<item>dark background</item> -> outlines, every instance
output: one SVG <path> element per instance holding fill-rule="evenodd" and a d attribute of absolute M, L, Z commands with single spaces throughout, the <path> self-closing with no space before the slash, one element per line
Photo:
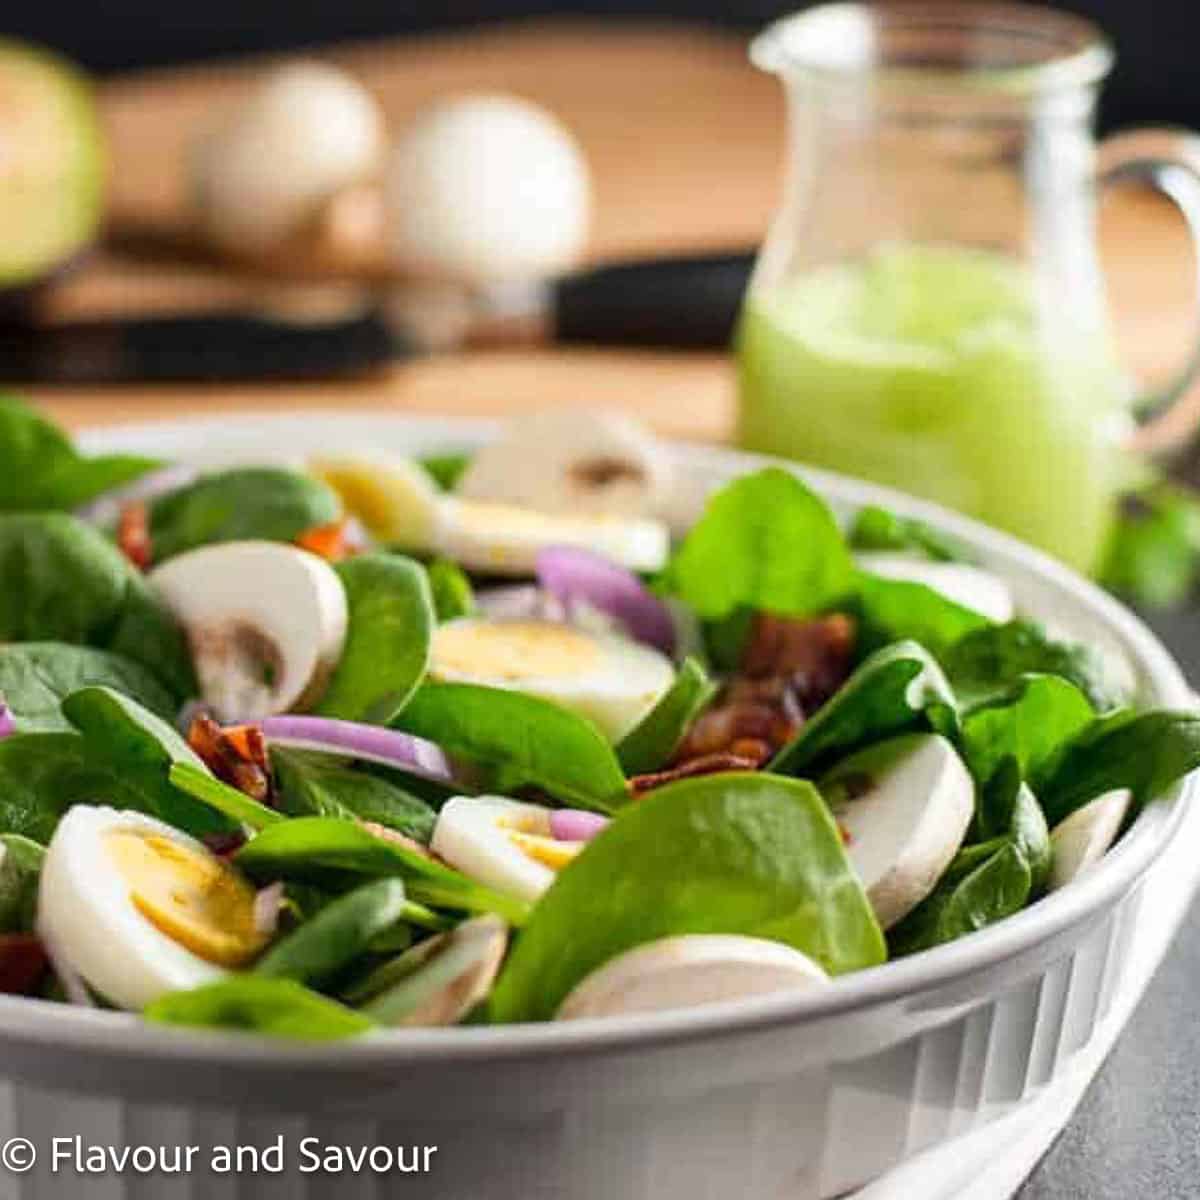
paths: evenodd
<path fill-rule="evenodd" d="M 540 0 L 446 0 L 406 4 L 399 0 L 199 0 L 5 0 L 0 18 L 0 33 L 26 37 L 54 46 L 100 72 L 193 60 L 215 55 L 312 45 L 339 39 L 403 34 L 547 15 L 677 17 L 750 29 L 803 4 L 764 0 Z M 1121 51 L 1120 67 L 1106 95 L 1104 118 L 1107 125 L 1141 121 L 1173 121 L 1200 126 L 1200 0 L 1063 0 L 1057 6 L 1083 13 L 1105 25 Z"/>

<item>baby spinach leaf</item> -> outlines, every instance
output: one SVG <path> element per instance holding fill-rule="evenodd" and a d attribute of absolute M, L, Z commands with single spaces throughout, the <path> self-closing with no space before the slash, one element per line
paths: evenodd
<path fill-rule="evenodd" d="M 0 514 L 0 577 L 6 584 L 0 592 L 0 642 L 56 641 L 89 645 L 123 654 L 156 674 L 179 699 L 195 693 L 195 682 L 185 638 L 170 613 L 126 559 L 98 531 L 66 514 L 56 513 Z"/>
<path fill-rule="evenodd" d="M 704 650 L 711 665 L 718 673 L 733 673 L 739 666 L 755 620 L 755 612 L 747 608 L 739 608 L 722 618 L 701 623 L 701 631 Z"/>
<path fill-rule="evenodd" d="M 30 642 L 0 645 L 0 692 L 13 714 L 18 728 L 23 731 L 69 729 L 70 725 L 59 709 L 61 700 L 70 693 L 92 684 L 109 685 L 134 698 L 159 716 L 170 718 L 178 707 L 170 694 L 148 670 L 136 662 L 109 651 L 57 642 Z"/>
<path fill-rule="evenodd" d="M 437 621 L 441 623 L 472 615 L 476 610 L 474 593 L 468 576 L 457 564 L 448 560 L 440 559 L 431 562 L 427 570 Z"/>
<path fill-rule="evenodd" d="M 339 664 L 317 710 L 324 716 L 386 724 L 401 710 L 427 670 L 432 632 L 435 621 L 432 598 L 424 569 L 410 558 L 389 554 L 370 554 L 346 560 L 336 568 L 346 592 L 349 620 L 346 642 Z"/>
<path fill-rule="evenodd" d="M 1117 678 L 1101 650 L 1085 644 L 1051 638 L 1039 624 L 1018 619 L 1003 625 L 992 625 L 970 633 L 948 650 L 942 660 L 946 673 L 963 704 L 972 705 L 993 694 L 1007 691 L 1025 675 L 1035 673 L 1060 676 L 1079 687 L 1098 713 L 1109 711 L 1128 703 L 1129 698 L 1125 685 Z"/>
<path fill-rule="evenodd" d="M 130 698 L 108 687 L 90 686 L 73 693 L 62 701 L 62 711 L 97 758 L 108 762 L 143 796 L 142 808 L 170 824 L 195 835 L 229 830 L 234 827 L 222 814 L 178 790 L 168 779 L 172 764 L 183 763 L 206 775 L 207 768 L 173 727 Z"/>
<path fill-rule="evenodd" d="M 244 467 L 208 474 L 189 485 L 157 499 L 150 507 L 150 535 L 156 563 L 188 550 L 212 543 L 250 539 L 292 542 L 305 530 L 337 521 L 342 515 L 341 503 L 335 493 L 323 482 L 301 473 L 273 467 Z"/>
<path fill-rule="evenodd" d="M 989 699 L 969 711 L 962 719 L 961 746 L 964 759 L 978 782 L 987 781 L 1005 756 L 1015 757 L 1022 778 L 1040 777 L 1046 765 L 1064 744 L 1092 723 L 1095 713 L 1085 695 L 1075 685 L 1060 677 L 1049 675 L 1027 675 L 1006 694 Z"/>
<path fill-rule="evenodd" d="M 13 834 L 0 834 L 0 934 L 27 932 L 32 930 L 36 911 L 38 882 L 45 851 L 40 844 L 25 837 Z"/>
<path fill-rule="evenodd" d="M 376 1027 L 370 1019 L 289 979 L 266 978 L 251 974 L 241 974 L 191 990 L 166 994 L 143 1010 L 145 1019 L 159 1024 L 243 1031 L 298 1040 L 323 1041 L 357 1036 Z"/>
<path fill-rule="evenodd" d="M 670 784 L 621 812 L 558 877 L 538 903 L 509 960 L 492 998 L 492 1016 L 501 1022 L 551 1019 L 568 993 L 595 968 L 634 946 L 667 936 L 700 933 L 744 934 L 779 941 L 807 953 L 835 975 L 883 962 L 883 938 L 859 880 L 849 864 L 836 824 L 813 785 L 757 773 L 730 773 Z"/>
<path fill-rule="evenodd" d="M 323 886 L 343 882 L 348 877 L 403 878 L 411 899 L 436 906 L 471 911 L 499 913 L 515 925 L 523 923 L 529 908 L 524 902 L 486 888 L 400 842 L 379 837 L 351 821 L 321 817 L 294 818 L 262 830 L 236 854 L 237 864 L 255 879 L 269 881 L 281 879 Z"/>
<path fill-rule="evenodd" d="M 804 724 L 794 739 L 780 750 L 767 768 L 774 773 L 792 775 L 818 773 L 857 748 L 909 731 L 929 729 L 954 737 L 958 723 L 956 700 L 938 664 L 921 645 L 904 640 L 878 651 L 863 662 L 841 689 Z"/>
<path fill-rule="evenodd" d="M 405 903 L 405 887 L 399 879 L 385 878 L 366 884 L 332 901 L 310 920 L 276 942 L 254 966 L 253 973 L 263 977 L 288 978 L 316 987 L 327 984 L 344 968 L 367 951 L 373 941 L 401 919 Z"/>
<path fill-rule="evenodd" d="M 1023 780 L 1020 765 L 1015 757 L 1009 756 L 1002 761 L 979 793 L 973 832 L 982 842 L 1003 836 L 1013 842 L 1023 854 L 1030 868 L 1032 892 L 1039 893 L 1048 878 L 1052 856 L 1052 851 L 1046 819 L 1034 794 Z"/>
<path fill-rule="evenodd" d="M 937 561 L 971 561 L 971 555 L 961 543 L 920 519 L 901 517 L 879 506 L 869 505 L 859 510 L 848 536 L 851 546 L 856 549 L 871 551 L 893 551 L 916 550 Z"/>
<path fill-rule="evenodd" d="M 658 770 L 668 761 L 694 720 L 715 694 L 716 687 L 697 660 L 689 658 L 683 662 L 671 687 L 636 727 L 627 734 L 617 747 L 617 756 L 624 771 L 630 776 Z"/>
<path fill-rule="evenodd" d="M 471 455 L 463 453 L 427 456 L 419 460 L 420 466 L 428 473 L 439 488 L 444 491 L 453 491 L 462 475 L 471 461 Z"/>
<path fill-rule="evenodd" d="M 8 396 L 0 396 L 0 511 L 70 510 L 84 504 L 104 492 L 132 481 L 159 465 L 155 460 L 132 456 L 82 457 L 63 432 L 31 408 Z"/>
<path fill-rule="evenodd" d="M 0 740 L 0 828 L 7 832 L 22 835 L 44 844 L 49 842 L 62 815 L 75 804 L 107 804 L 115 808 L 147 811 L 146 798 L 110 759 L 92 750 L 78 734 L 63 732 L 17 733 Z"/>
<path fill-rule="evenodd" d="M 470 684 L 425 682 L 394 723 L 399 728 L 434 741 L 448 752 L 503 771 L 508 786 L 531 784 L 566 802 L 606 812 L 626 799 L 625 778 L 612 747 L 591 722 L 547 701 L 516 692 Z"/>
<path fill-rule="evenodd" d="M 989 620 L 979 613 L 953 602 L 927 586 L 917 582 L 885 578 L 860 570 L 856 575 L 856 595 L 847 607 L 859 620 L 859 649 L 864 653 L 906 638 L 918 642 L 939 657 L 968 633 L 989 626 Z"/>
<path fill-rule="evenodd" d="M 742 607 L 798 617 L 822 611 L 849 591 L 854 569 L 840 531 L 825 503 L 792 474 L 781 468 L 768 468 L 735 480 L 715 495 L 667 567 L 664 582 L 665 591 L 685 601 L 702 619 L 720 619 Z"/>
<path fill-rule="evenodd" d="M 997 846 L 982 855 L 979 847 L 968 847 L 960 852 L 932 894 L 888 933 L 890 954 L 899 957 L 946 943 L 1000 921 L 1026 907 L 1032 887 L 1032 876 L 1029 864 L 1021 850 L 1011 840 L 1003 839 Z"/>
<path fill-rule="evenodd" d="M 1033 782 L 1051 825 L 1055 825 L 1086 802 L 1117 788 L 1130 788 L 1137 804 L 1148 803 L 1200 765 L 1200 713 L 1156 709 L 1139 713 L 1126 710 L 1097 719 L 1066 744 Z"/>
<path fill-rule="evenodd" d="M 245 793 L 218 779 L 205 769 L 186 761 L 175 761 L 170 766 L 166 776 L 173 787 L 228 818 L 231 822 L 257 830 L 287 819 L 285 815 L 261 803 Z"/>
<path fill-rule="evenodd" d="M 423 843 L 429 842 L 436 819 L 435 811 L 424 801 L 381 777 L 355 769 L 347 761 L 325 754 L 288 750 L 272 747 L 271 757 L 282 810 L 292 816 L 322 816 L 371 821 L 396 830 Z"/>
<path fill-rule="evenodd" d="M 1145 608 L 1167 608 L 1182 604 L 1194 590 L 1200 571 L 1200 496 L 1192 489 L 1156 480 L 1149 487 L 1125 497 L 1106 550 L 1099 576 L 1105 586 Z"/>

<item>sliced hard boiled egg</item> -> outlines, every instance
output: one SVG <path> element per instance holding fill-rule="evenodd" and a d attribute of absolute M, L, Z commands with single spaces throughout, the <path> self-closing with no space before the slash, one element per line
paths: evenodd
<path fill-rule="evenodd" d="M 811 990 L 830 982 L 821 967 L 796 949 L 774 941 L 738 935 L 683 935 L 656 940 L 625 952 L 592 972 L 566 997 L 555 1018 L 565 1020 L 658 1012 L 781 992 Z"/>
<path fill-rule="evenodd" d="M 309 461 L 307 469 L 338 493 L 347 511 L 355 516 L 376 541 L 418 551 L 431 549 L 435 533 L 439 494 L 431 478 L 416 462 L 396 454 L 360 452 L 335 456 L 318 456 Z"/>
<path fill-rule="evenodd" d="M 496 890 L 531 902 L 537 900 L 555 879 L 557 873 L 581 851 L 586 843 L 557 840 L 552 833 L 550 808 L 496 796 L 458 797 L 450 799 L 441 809 L 431 840 L 432 851 L 465 875 Z"/>
<path fill-rule="evenodd" d="M 589 631 L 559 622 L 539 620 L 497 620 L 470 617 L 452 621 L 437 628 L 432 639 L 430 677 L 443 682 L 465 682 L 523 692 L 562 706 L 592 721 L 614 744 L 639 723 L 674 682 L 674 666 L 662 652 L 615 634 Z"/>
<path fill-rule="evenodd" d="M 951 744 L 938 734 L 912 734 L 888 740 L 849 757 L 822 779 L 820 786 L 844 833 L 848 857 L 863 884 L 881 926 L 886 929 L 896 924 L 931 892 L 963 841 L 974 810 L 974 787 L 968 771 Z"/>
<path fill-rule="evenodd" d="M 1115 789 L 1099 796 L 1063 819 L 1051 832 L 1052 862 L 1049 883 L 1050 891 L 1065 886 L 1098 862 L 1116 839 L 1132 801 L 1130 789 Z"/>
<path fill-rule="evenodd" d="M 881 552 L 856 555 L 858 565 L 867 572 L 889 579 L 923 584 L 952 602 L 968 608 L 997 623 L 1009 622 L 1014 616 L 1014 602 L 1008 585 L 996 575 L 981 568 L 966 564 L 932 561 L 902 553 Z"/>
<path fill-rule="evenodd" d="M 500 437 L 476 453 L 456 487 L 456 495 L 472 500 L 514 506 L 557 515 L 643 517 L 660 513 L 670 489 L 671 475 L 668 460 L 656 439 L 631 416 L 610 411 L 559 408 L 524 415 L 511 420 Z"/>
<path fill-rule="evenodd" d="M 63 817 L 47 850 L 39 885 L 37 929 L 55 958 L 61 958 L 104 998 L 124 1009 L 139 1010 L 166 992 L 199 986 L 223 977 L 229 969 L 243 966 L 257 956 L 267 940 L 255 923 L 255 890 L 243 876 L 194 839 L 148 816 L 99 807 L 75 806 Z"/>
<path fill-rule="evenodd" d="M 357 453 L 348 456 L 315 458 L 308 463 L 309 470 L 336 490 L 349 513 L 358 518 L 377 540 L 417 552 L 442 554 L 475 571 L 504 575 L 533 575 L 539 551 L 555 546 L 586 548 L 634 571 L 655 571 L 665 563 L 669 550 L 669 533 L 665 524 L 652 519 L 540 512 L 528 507 L 442 495 L 417 463 L 387 454 Z"/>
<path fill-rule="evenodd" d="M 248 721 L 309 706 L 319 700 L 342 654 L 347 628 L 347 607 L 344 589 L 334 569 L 318 556 L 286 544 L 264 541 L 242 541 L 206 546 L 172 558 L 149 574 L 151 583 L 185 627 L 203 698 L 223 721 Z"/>

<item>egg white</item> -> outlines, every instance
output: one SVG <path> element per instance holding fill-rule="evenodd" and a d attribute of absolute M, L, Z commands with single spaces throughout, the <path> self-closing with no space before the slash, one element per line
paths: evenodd
<path fill-rule="evenodd" d="M 64 959 L 101 997 L 123 1009 L 140 1010 L 167 992 L 197 987 L 226 977 L 227 970 L 203 959 L 162 932 L 135 907 L 130 888 L 103 844 L 105 835 L 124 830 L 156 834 L 199 853 L 209 854 L 204 845 L 166 824 L 138 813 L 82 805 L 71 808 L 61 821 L 48 847 L 41 874 L 38 898 L 37 930 L 53 956 Z"/>
<path fill-rule="evenodd" d="M 661 652 L 618 635 L 542 620 L 501 620 L 467 617 L 441 625 L 433 637 L 430 677 L 443 682 L 466 682 L 521 692 L 555 703 L 591 721 L 614 744 L 635 727 L 672 685 L 675 673 L 673 663 Z"/>
<path fill-rule="evenodd" d="M 451 799 L 442 807 L 430 842 L 433 852 L 471 879 L 499 891 L 531 902 L 537 900 L 556 878 L 556 870 L 528 855 L 510 835 L 514 832 L 523 832 L 543 837 L 550 837 L 549 808 L 495 796 L 459 796 Z"/>

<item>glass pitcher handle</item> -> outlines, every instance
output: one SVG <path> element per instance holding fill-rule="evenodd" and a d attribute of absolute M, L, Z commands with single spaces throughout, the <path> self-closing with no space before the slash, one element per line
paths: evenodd
<path fill-rule="evenodd" d="M 1195 259 L 1196 300 L 1200 304 L 1200 135 L 1167 128 L 1147 128 L 1120 132 L 1103 141 L 1100 151 L 1100 183 L 1103 188 L 1131 184 L 1143 186 L 1167 196 L 1181 211 L 1192 237 Z M 1132 439 L 1133 447 L 1144 452 L 1164 452 L 1178 447 L 1200 429 L 1200 393 L 1192 389 L 1200 375 L 1200 331 L 1182 368 L 1169 385 L 1141 396 L 1136 406 L 1141 424 Z"/>

